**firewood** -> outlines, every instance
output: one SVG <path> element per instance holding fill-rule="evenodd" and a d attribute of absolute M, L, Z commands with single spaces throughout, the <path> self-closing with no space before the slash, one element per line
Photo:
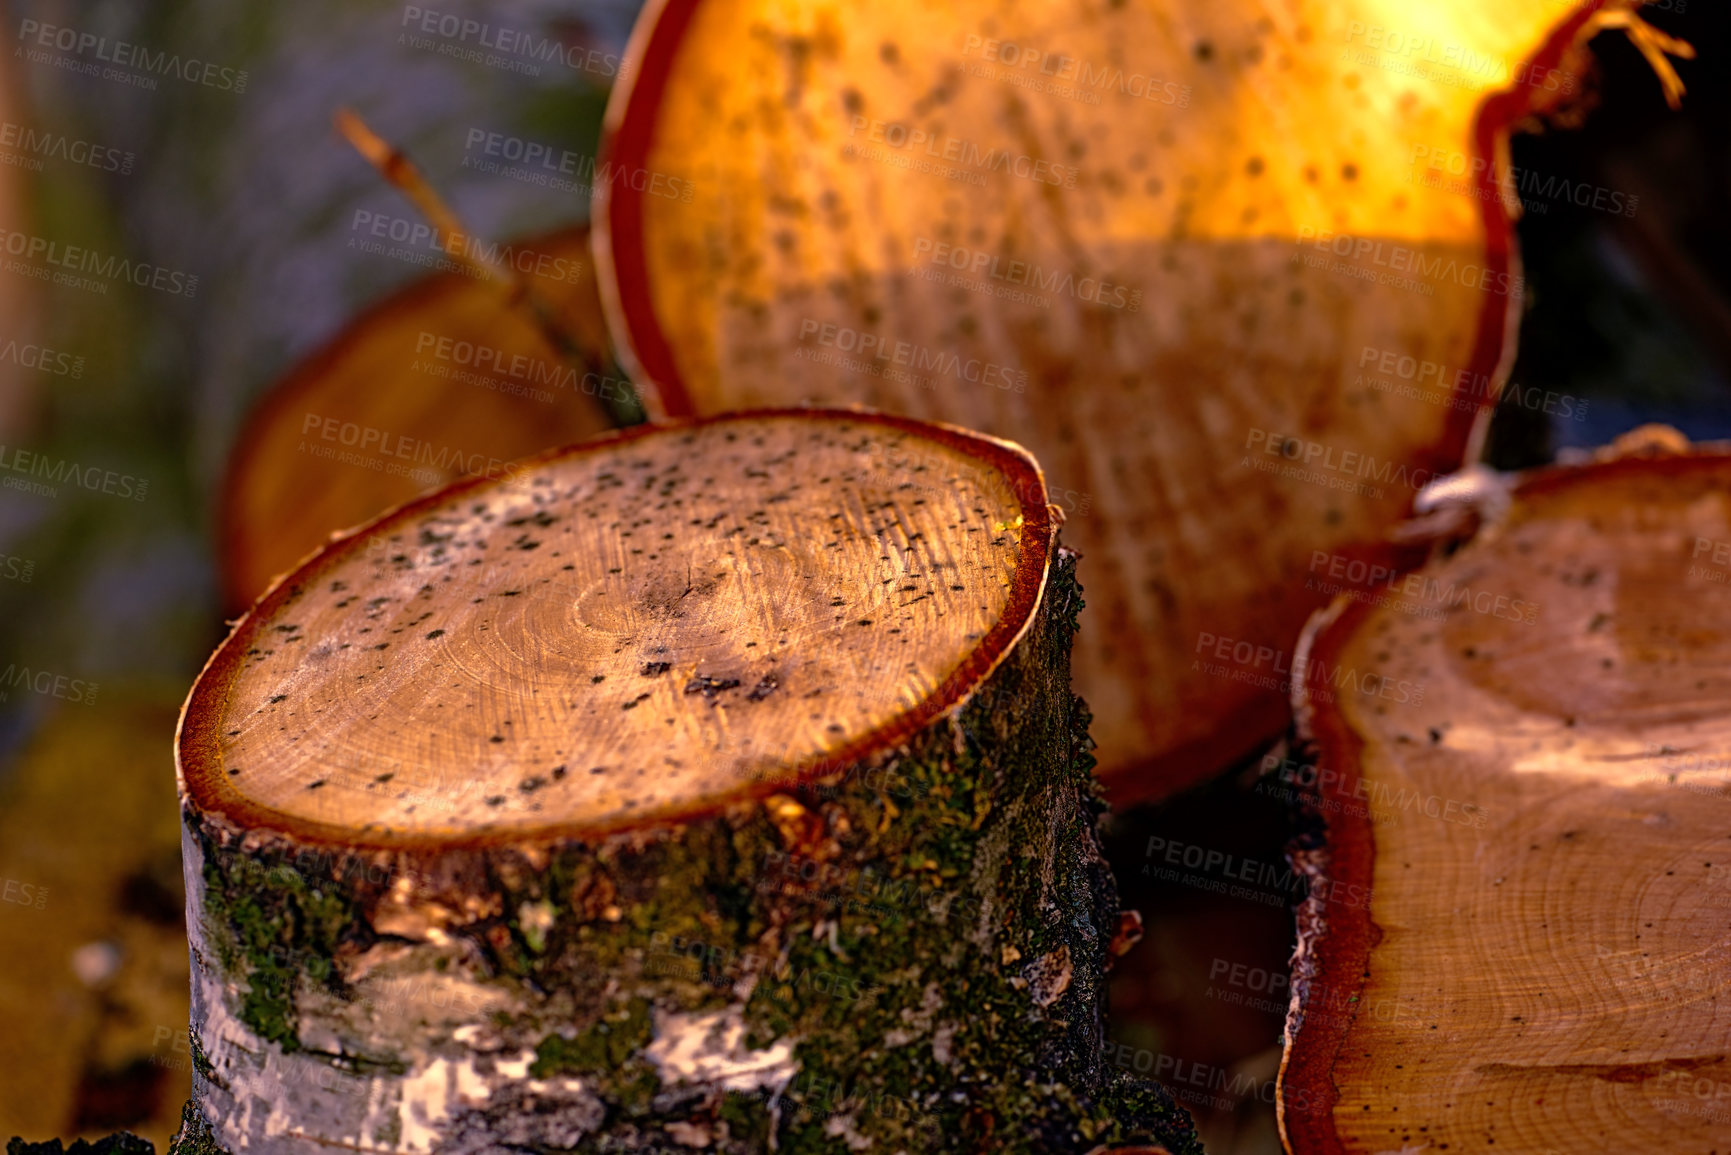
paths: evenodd
<path fill-rule="evenodd" d="M 744 405 L 855 402 L 1016 438 L 1039 456 L 1088 566 L 1096 629 L 1078 639 L 1077 686 L 1095 708 L 1103 774 L 1119 801 L 1171 793 L 1251 752 L 1287 725 L 1286 688 L 1269 666 L 1206 674 L 1198 656 L 1221 639 L 1285 657 L 1308 614 L 1326 602 L 1300 577 L 1313 554 L 1379 541 L 1426 480 L 1461 463 L 1475 415 L 1489 410 L 1506 375 L 1525 291 L 1509 215 L 1519 209 L 1507 135 L 1579 100 L 1591 65 L 1584 45 L 1602 26 L 1626 26 L 1677 90 L 1657 39 L 1618 4 L 1460 0 L 1444 5 L 1202 3 L 908 4 L 838 0 L 792 5 L 716 0 L 667 0 L 646 9 L 609 108 L 608 177 L 595 213 L 603 298 L 623 352 L 667 413 L 714 412 Z"/>
<path fill-rule="evenodd" d="M 1507 478 L 1484 473 L 1457 488 L 1480 525 L 1460 548 L 1407 575 L 1363 574 L 1305 631 L 1295 706 L 1304 747 L 1269 767 L 1268 784 L 1301 796 L 1314 826 L 1295 856 L 1312 880 L 1300 921 L 1280 1102 L 1288 1150 L 1306 1152 L 1495 1151 L 1513 1155 L 1585 1151 L 1695 1152 L 1726 1148 L 1731 1081 L 1725 989 L 1731 984 L 1731 541 L 1731 453 L 1647 438 L 1644 450 Z"/>
<path fill-rule="evenodd" d="M 193 977 L 194 1096 L 180 1150 L 477 1152 L 510 1149 L 816 1151 L 871 1141 L 877 1151 L 1081 1151 L 1146 1141 L 1199 1153 L 1186 1116 L 1159 1087 L 1125 1079 L 1101 1057 L 1104 969 L 1119 917 L 1112 877 L 1098 851 L 1086 708 L 1069 690 L 1068 656 L 1081 599 L 1039 469 L 1020 447 L 945 427 L 855 412 L 784 409 L 632 431 L 543 455 L 503 478 L 467 480 L 407 505 L 326 549 L 272 588 L 213 656 L 187 701 L 178 744 Z"/>

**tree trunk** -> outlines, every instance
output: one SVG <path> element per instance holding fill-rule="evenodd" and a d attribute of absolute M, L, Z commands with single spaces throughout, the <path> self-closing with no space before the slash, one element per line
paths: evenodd
<path fill-rule="evenodd" d="M 1198 1152 L 1186 1117 L 1158 1087 L 1120 1080 L 1100 1056 L 1105 967 L 1119 922 L 1114 884 L 1098 850 L 1086 708 L 1068 689 L 1068 654 L 1082 600 L 1036 465 L 1012 444 L 867 413 L 765 412 L 621 435 L 545 456 L 508 479 L 466 482 L 407 506 L 327 550 L 273 588 L 216 653 L 187 702 L 179 745 L 194 982 L 195 1097 L 181 1141 L 183 1150 L 503 1152 L 507 1150 L 1074 1151 L 1141 1139 Z"/>
<path fill-rule="evenodd" d="M 1698 1152 L 1725 1148 L 1731 1098 L 1731 1007 L 1722 996 L 1731 979 L 1731 596 L 1731 455 L 1689 451 L 1617 457 L 1481 483 L 1475 498 L 1483 525 L 1462 548 L 1406 577 L 1372 577 L 1312 621 L 1296 674 L 1301 754 L 1269 766 L 1280 786 L 1302 794 L 1318 833 L 1296 855 L 1313 883 L 1303 908 L 1280 1101 L 1291 1151 Z"/>

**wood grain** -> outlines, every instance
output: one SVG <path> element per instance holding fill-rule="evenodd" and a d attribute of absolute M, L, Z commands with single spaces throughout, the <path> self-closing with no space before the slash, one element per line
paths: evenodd
<path fill-rule="evenodd" d="M 1030 462 L 1011 448 L 958 434 L 944 440 L 859 414 L 829 420 L 786 414 L 709 423 L 581 446 L 508 475 L 411 506 L 329 552 L 261 605 L 226 643 L 190 701 L 188 784 L 201 802 L 362 837 L 435 836 L 614 824 L 705 805 L 847 755 L 876 732 L 903 732 L 987 652 L 1025 624 L 1029 575 L 1044 572 L 1044 538 L 1024 550 L 1023 532 L 1050 533 Z"/>
<path fill-rule="evenodd" d="M 1457 552 L 1313 622 L 1300 713 L 1316 769 L 1280 773 L 1317 783 L 1328 844 L 1305 859 L 1318 874 L 1305 910 L 1282 1091 L 1283 1129 L 1292 1151 L 1492 1150 L 1536 1155 L 1591 1150 L 1694 1152 L 1724 1148 L 1731 1088 L 1731 732 L 1731 456 L 1707 451 L 1546 470 L 1513 483 L 1509 506 Z"/>
<path fill-rule="evenodd" d="M 1171 792 L 1245 753 L 1285 724 L 1282 689 L 1196 674 L 1193 660 L 1205 635 L 1285 650 L 1321 598 L 1294 579 L 1314 552 L 1374 543 L 1404 514 L 1419 483 L 1459 462 L 1473 417 L 1495 398 L 1524 289 L 1498 177 L 1510 127 L 1581 92 L 1589 9 L 1561 0 L 1513 8 L 1487 0 L 1438 7 L 1266 2 L 912 6 L 852 0 L 796 5 L 756 0 L 665 0 L 636 31 L 629 80 L 614 92 L 608 156 L 619 172 L 596 213 L 603 296 L 620 342 L 668 412 L 712 412 L 743 404 L 856 401 L 1016 438 L 1037 452 L 1089 565 L 1093 623 L 1079 641 L 1078 684 L 1096 709 L 1102 773 L 1120 799 Z M 1318 459 L 1355 465 L 1292 476 Z"/>

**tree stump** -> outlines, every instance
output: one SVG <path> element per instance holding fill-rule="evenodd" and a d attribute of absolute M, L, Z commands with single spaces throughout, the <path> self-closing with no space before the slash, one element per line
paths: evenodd
<path fill-rule="evenodd" d="M 1307 839 L 1297 859 L 1313 878 L 1300 929 L 1280 1105 L 1287 1146 L 1293 1151 L 1724 1152 L 1731 1121 L 1731 691 L 1731 457 L 1720 451 L 1622 457 L 1485 483 L 1476 497 L 1485 523 L 1463 547 L 1408 576 L 1375 575 L 1314 620 L 1299 653 L 1307 659 L 1297 705 L 1305 752 L 1270 769 L 1289 789 L 1305 792 L 1325 839 Z"/>
<path fill-rule="evenodd" d="M 1069 690 L 1068 656 L 1081 599 L 1038 468 L 1019 447 L 947 428 L 854 412 L 792 409 L 631 431 L 542 456 L 507 478 L 468 480 L 406 506 L 332 545 L 270 590 L 214 655 L 186 703 L 178 746 L 192 958 L 195 1089 L 179 1148 L 289 1152 L 341 1149 L 452 1153 L 535 1150 L 1074 1151 L 1138 1139 L 1199 1152 L 1185 1115 L 1159 1087 L 1121 1080 L 1100 1057 L 1105 964 L 1120 922 L 1113 880 L 1098 851 L 1086 708 Z"/>

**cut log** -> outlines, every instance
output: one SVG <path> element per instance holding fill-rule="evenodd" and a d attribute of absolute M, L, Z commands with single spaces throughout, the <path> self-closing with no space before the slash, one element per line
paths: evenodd
<path fill-rule="evenodd" d="M 560 352 L 531 314 L 504 286 L 466 271 L 440 273 L 395 293 L 359 316 L 340 335 L 277 383 L 253 411 L 231 457 L 219 515 L 225 597 L 232 613 L 243 611 L 270 583 L 328 540 L 331 534 L 357 525 L 416 495 L 467 474 L 498 474 L 517 459 L 601 432 L 614 424 L 610 406 L 634 402 L 630 386 L 612 372 L 585 226 L 533 240 L 499 247 L 505 259 L 531 286 L 575 347 L 575 356 Z"/>
<path fill-rule="evenodd" d="M 195 1099 L 184 1146 L 291 1152 L 334 1148 L 450 1153 L 521 1149 L 779 1151 L 1083 1151 L 1143 1139 L 1197 1153 L 1187 1118 L 1160 1089 L 1119 1079 L 1100 1053 L 1105 958 L 1118 924 L 1115 889 L 1098 849 L 1085 708 L 1068 687 L 1068 652 L 1081 601 L 1038 468 L 1019 447 L 951 429 L 861 413 L 793 409 L 632 431 L 543 456 L 506 479 L 467 481 L 408 505 L 329 547 L 271 590 L 214 655 L 187 701 L 178 745 L 192 957 Z"/>
<path fill-rule="evenodd" d="M 1286 655 L 1308 614 L 1326 602 L 1297 580 L 1313 556 L 1376 541 L 1404 515 L 1419 483 L 1460 463 L 1475 413 L 1489 407 L 1506 372 L 1523 285 L 1508 213 L 1516 201 L 1506 165 L 1507 133 L 1582 93 L 1586 39 L 1625 6 L 1468 0 L 1394 10 L 1381 3 L 1174 2 L 932 5 L 848 0 L 792 5 L 740 0 L 665 0 L 645 10 L 609 108 L 609 183 L 595 210 L 602 291 L 619 345 L 668 413 L 709 413 L 746 405 L 855 402 L 1013 437 L 1037 453 L 1088 563 L 1095 628 L 1078 639 L 1077 686 L 1095 709 L 1102 775 L 1119 801 L 1174 792 L 1253 750 L 1287 725 L 1286 690 L 1267 668 L 1208 673 L 1196 657 L 1217 640 Z"/>
<path fill-rule="evenodd" d="M 1307 838 L 1296 857 L 1312 879 L 1301 922 L 1280 1099 L 1287 1149 L 1302 1152 L 1495 1151 L 1511 1155 L 1590 1151 L 1725 1152 L 1731 1124 L 1731 698 L 1731 457 L 1722 448 L 1611 459 L 1478 483 L 1474 497 L 1485 523 L 1463 547 L 1408 576 L 1363 582 L 1314 619 L 1303 640 L 1295 706 L 1307 753 L 1273 767 L 1271 783 L 1304 793 L 1324 839 Z"/>

